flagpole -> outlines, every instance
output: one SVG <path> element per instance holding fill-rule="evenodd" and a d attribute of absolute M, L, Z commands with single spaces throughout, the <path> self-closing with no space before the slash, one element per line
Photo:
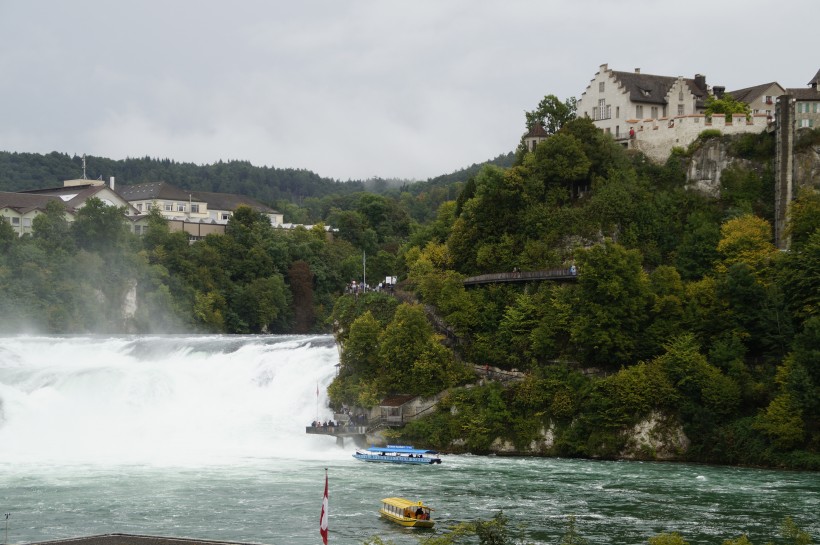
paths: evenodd
<path fill-rule="evenodd" d="M 317 381 L 316 394 L 316 420 L 318 423 L 319 419 L 319 388 L 318 383 Z"/>

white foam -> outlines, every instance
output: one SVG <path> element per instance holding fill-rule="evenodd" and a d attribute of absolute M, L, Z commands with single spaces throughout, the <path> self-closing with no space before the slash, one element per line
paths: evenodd
<path fill-rule="evenodd" d="M 323 420 L 333 417 L 327 406 L 326 388 L 333 377 L 339 354 L 330 337 L 212 336 L 172 336 L 164 337 L 12 337 L 0 339 L 0 458 L 5 463 L 116 463 L 203 465 L 250 457 L 325 458 L 337 450 L 333 439 L 305 435 L 305 426 L 318 417 Z"/>

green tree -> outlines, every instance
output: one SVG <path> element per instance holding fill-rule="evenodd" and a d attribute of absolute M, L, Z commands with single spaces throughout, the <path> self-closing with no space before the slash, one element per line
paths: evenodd
<path fill-rule="evenodd" d="M 560 130 L 563 125 L 576 117 L 577 109 L 577 101 L 575 97 L 571 97 L 562 102 L 554 95 L 550 94 L 545 96 L 539 103 L 535 110 L 531 111 L 525 113 L 526 127 L 528 129 L 538 122 L 551 136 Z"/>
<path fill-rule="evenodd" d="M 413 369 L 415 362 L 421 358 L 426 347 L 433 339 L 433 331 L 420 305 L 411 305 L 405 303 L 398 307 L 391 322 L 384 328 L 380 341 L 379 359 L 383 364 L 383 372 L 380 377 L 382 391 L 390 393 L 412 393 L 415 388 L 415 380 L 413 376 Z"/>
<path fill-rule="evenodd" d="M 766 270 L 770 262 L 778 252 L 772 242 L 772 233 L 770 224 L 761 218 L 748 214 L 727 221 L 721 227 L 721 239 L 718 244 L 717 249 L 722 258 L 717 268 L 719 272 L 726 272 L 731 265 L 742 262 L 752 267 L 755 272 Z"/>
<path fill-rule="evenodd" d="M 64 204 L 58 200 L 52 200 L 47 203 L 44 213 L 38 215 L 32 222 L 33 232 L 33 236 L 37 243 L 48 252 L 60 252 L 64 253 L 73 251 L 74 246 L 74 242 L 71 236 L 71 230 L 70 225 L 66 217 L 66 209 Z"/>
<path fill-rule="evenodd" d="M 293 332 L 303 334 L 311 331 L 313 327 L 315 318 L 314 305 L 313 276 L 309 264 L 304 261 L 299 260 L 293 262 L 288 271 L 288 279 L 292 296 L 293 314 L 294 321 L 293 328 Z"/>
<path fill-rule="evenodd" d="M 366 311 L 351 324 L 349 333 L 343 345 L 340 361 L 341 365 L 340 373 L 366 377 L 377 377 L 381 367 L 379 355 L 379 337 L 383 327 L 373 316 L 370 311 Z"/>
<path fill-rule="evenodd" d="M 592 364 L 617 368 L 621 365 L 631 363 L 643 326 L 650 297 L 648 280 L 641 267 L 641 257 L 638 251 L 628 250 L 617 244 L 608 241 L 578 254 L 578 309 L 571 329 L 573 342 L 577 345 L 585 361 Z"/>
<path fill-rule="evenodd" d="M 789 215 L 788 233 L 791 238 L 791 248 L 796 251 L 801 250 L 803 246 L 807 243 L 810 237 L 820 231 L 820 193 L 813 191 L 808 188 L 801 188 L 796 199 L 790 204 Z"/>
<path fill-rule="evenodd" d="M 529 168 L 536 185 L 532 186 L 533 196 L 539 200 L 544 200 L 549 189 L 556 186 L 567 187 L 571 195 L 575 195 L 579 186 L 586 180 L 591 166 L 591 162 L 586 155 L 580 141 L 569 133 L 562 132 L 554 135 L 537 146 L 534 152 L 525 162 L 525 166 Z"/>
<path fill-rule="evenodd" d="M 121 207 L 109 206 L 95 196 L 87 200 L 84 206 L 77 211 L 75 220 L 71 225 L 71 230 L 78 246 L 83 249 L 98 252 L 109 252 L 121 248 L 128 236 L 128 231 L 125 221 L 125 209 Z"/>
<path fill-rule="evenodd" d="M 18 236 L 9 222 L 4 216 L 0 216 L 0 249 L 4 252 L 8 251 L 11 246 L 18 237 Z"/>
<path fill-rule="evenodd" d="M 710 116 L 717 114 L 725 114 L 726 120 L 731 122 L 732 118 L 732 114 L 743 114 L 748 118 L 751 113 L 750 107 L 747 103 L 737 100 L 730 94 L 726 93 L 722 97 L 718 98 L 713 95 L 708 95 L 706 99 L 705 108 L 705 115 Z"/>

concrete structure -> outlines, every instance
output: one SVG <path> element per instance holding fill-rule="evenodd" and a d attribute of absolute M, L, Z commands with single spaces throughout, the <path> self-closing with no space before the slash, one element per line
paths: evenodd
<path fill-rule="evenodd" d="M 790 95 L 793 99 L 795 110 L 795 115 L 794 120 L 796 128 L 820 128 L 820 69 L 818 71 L 809 83 L 809 88 L 790 88 L 786 90 L 786 94 Z"/>
<path fill-rule="evenodd" d="M 597 127 L 618 139 L 627 137 L 629 128 L 628 122 L 665 119 L 671 116 L 685 116 L 704 112 L 706 98 L 709 93 L 705 76 L 697 74 L 691 79 L 676 77 L 643 74 L 637 68 L 632 72 L 611 71 L 606 64 L 602 64 L 578 102 L 578 115 L 589 117 Z"/>
<path fill-rule="evenodd" d="M 794 196 L 794 137 L 795 133 L 794 120 L 794 105 L 790 96 L 785 95 L 778 98 L 776 105 L 777 109 L 776 120 L 777 133 L 775 155 L 775 219 L 774 231 L 775 245 L 780 249 L 788 249 L 790 241 L 787 234 L 788 214 L 788 208 Z"/>
<path fill-rule="evenodd" d="M 225 225 L 238 207 L 244 205 L 266 215 L 273 226 L 283 225 L 283 214 L 249 197 L 234 194 L 216 193 L 181 189 L 165 182 L 151 182 L 120 187 L 120 193 L 141 214 L 149 213 L 155 206 L 164 218 L 179 225 L 196 224 Z M 184 228 L 185 231 L 190 233 L 188 228 Z"/>

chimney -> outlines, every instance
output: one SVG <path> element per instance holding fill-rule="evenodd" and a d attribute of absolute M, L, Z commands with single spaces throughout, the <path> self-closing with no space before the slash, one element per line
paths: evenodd
<path fill-rule="evenodd" d="M 725 87 L 723 86 L 714 86 L 713 89 L 714 96 L 718 99 L 722 99 L 725 92 Z"/>
<path fill-rule="evenodd" d="M 640 74 L 641 73 L 641 69 L 638 67 L 637 66 L 634 70 L 634 71 L 636 74 Z"/>
<path fill-rule="evenodd" d="M 115 188 L 115 177 L 111 176 L 109 186 L 111 190 L 114 190 Z"/>
<path fill-rule="evenodd" d="M 695 74 L 694 80 L 697 86 L 701 89 L 706 89 L 706 76 L 701 74 Z"/>
<path fill-rule="evenodd" d="M 602 72 L 604 72 L 608 70 L 608 64 L 601 64 L 600 67 L 599 71 Z"/>

